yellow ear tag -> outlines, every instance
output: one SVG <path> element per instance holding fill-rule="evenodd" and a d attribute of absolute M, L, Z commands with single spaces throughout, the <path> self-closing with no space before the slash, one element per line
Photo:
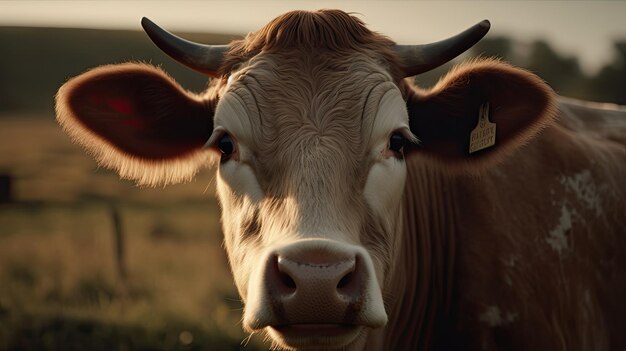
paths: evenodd
<path fill-rule="evenodd" d="M 489 121 L 489 102 L 480 105 L 479 117 L 477 126 L 472 131 L 470 137 L 469 154 L 495 145 L 496 128 L 496 124 Z"/>

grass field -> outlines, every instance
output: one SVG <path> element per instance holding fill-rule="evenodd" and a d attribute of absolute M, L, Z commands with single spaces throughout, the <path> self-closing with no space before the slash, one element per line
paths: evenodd
<path fill-rule="evenodd" d="M 231 279 L 226 256 L 221 246 L 222 240 L 211 172 L 205 170 L 191 183 L 158 189 L 142 189 L 97 166 L 80 148 L 72 144 L 51 118 L 0 117 L 0 173 L 12 177 L 12 200 L 0 205 L 0 349 L 55 350 L 136 350 L 151 349 L 216 350 L 259 349 L 260 340 L 246 341 L 240 325 L 241 305 Z M 116 235 L 114 213 L 118 216 L 122 231 L 121 241 Z M 120 244 L 123 252 L 118 257 Z"/>

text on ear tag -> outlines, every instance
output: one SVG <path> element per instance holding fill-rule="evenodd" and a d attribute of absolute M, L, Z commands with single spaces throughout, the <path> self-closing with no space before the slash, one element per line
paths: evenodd
<path fill-rule="evenodd" d="M 469 152 L 470 154 L 475 152 L 495 145 L 496 128 L 496 124 L 489 121 L 489 104 L 488 102 L 481 105 L 480 108 L 478 122 L 477 126 L 472 131 L 470 137 Z"/>

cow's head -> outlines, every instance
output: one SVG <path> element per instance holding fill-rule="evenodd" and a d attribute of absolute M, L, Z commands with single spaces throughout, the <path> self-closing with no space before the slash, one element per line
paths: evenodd
<path fill-rule="evenodd" d="M 96 68 L 64 84 L 57 96 L 57 118 L 64 128 L 105 166 L 118 170 L 120 175 L 146 185 L 168 184 L 187 180 L 212 160 L 219 160 L 217 183 L 226 246 L 239 293 L 245 302 L 243 325 L 248 331 L 267 331 L 277 346 L 297 349 L 362 348 L 371 330 L 385 326 L 394 292 L 389 289 L 402 240 L 402 198 L 406 175 L 405 158 L 409 153 L 434 167 L 471 172 L 490 163 L 533 134 L 545 123 L 551 107 L 549 91 L 536 76 L 495 61 L 474 62 L 456 69 L 430 91 L 420 91 L 402 78 L 433 68 L 466 50 L 488 31 L 487 21 L 449 40 L 419 47 L 398 46 L 388 39 L 365 28 L 360 20 L 340 11 L 290 12 L 228 47 L 204 46 L 181 40 L 144 19 L 145 30 L 162 49 L 190 67 L 216 77 L 206 94 L 195 95 L 185 91 L 161 70 L 145 64 L 130 63 Z M 492 121 L 498 126 L 497 146 L 469 155 L 467 151 L 470 132 L 475 127 L 480 106 L 489 101 Z"/>

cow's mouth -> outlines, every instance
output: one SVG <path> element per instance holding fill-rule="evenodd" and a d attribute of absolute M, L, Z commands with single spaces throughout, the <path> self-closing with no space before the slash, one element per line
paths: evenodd
<path fill-rule="evenodd" d="M 363 329 L 364 326 L 348 324 L 289 324 L 269 327 L 271 335 L 279 342 L 289 347 L 301 349 L 304 348 L 308 349 L 331 348 L 344 348 L 355 341 Z"/>

